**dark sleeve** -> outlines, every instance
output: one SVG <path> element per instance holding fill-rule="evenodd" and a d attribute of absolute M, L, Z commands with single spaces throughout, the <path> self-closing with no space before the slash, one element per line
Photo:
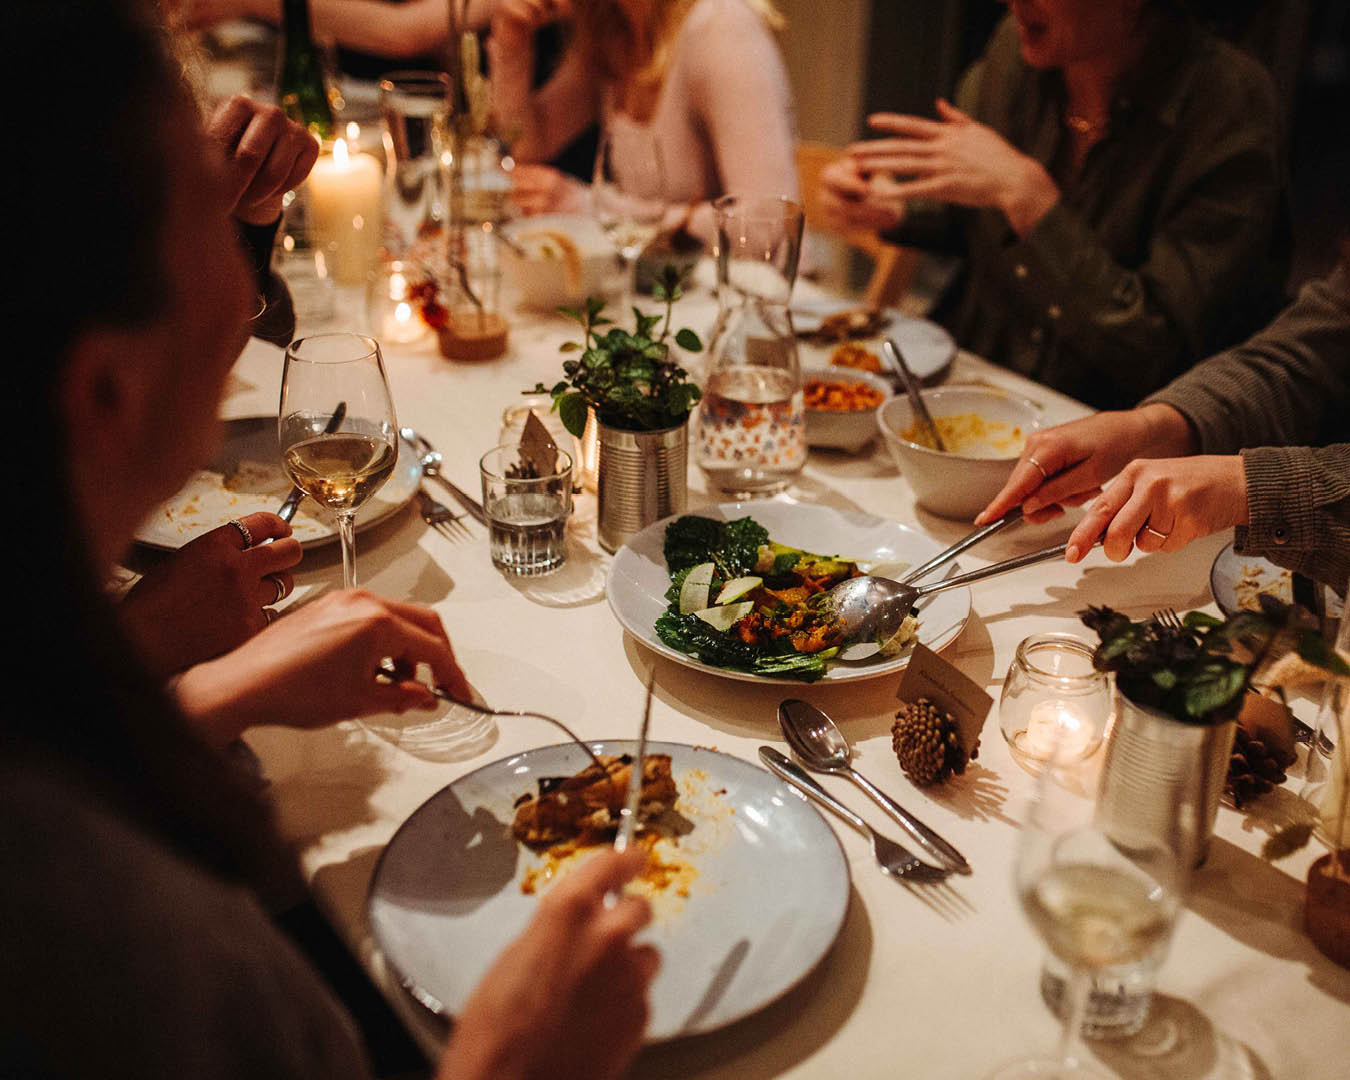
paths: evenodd
<path fill-rule="evenodd" d="M 1248 494 L 1249 524 L 1236 529 L 1236 549 L 1239 554 L 1255 554 L 1344 592 L 1350 575 L 1350 443 L 1322 447 L 1267 447 L 1242 451 Z"/>
<path fill-rule="evenodd" d="M 288 345 L 295 335 L 295 315 L 291 297 L 285 283 L 280 276 L 271 270 L 271 257 L 276 234 L 280 223 L 279 219 L 268 225 L 252 225 L 236 222 L 240 237 L 254 273 L 257 291 L 262 300 L 262 314 L 255 318 L 250 326 L 251 335 L 281 347 Z"/>
<path fill-rule="evenodd" d="M 246 890 L 227 884 L 181 860 L 98 805 L 81 803 L 71 789 L 8 773 L 0 800 L 3 822 L 0 838 L 0 955 L 1 1053 L 17 1074 L 75 1077 L 219 1080 L 247 1077 L 257 1080 L 355 1080 L 369 1075 L 365 1055 L 347 1015 L 288 941 L 277 932 Z"/>
<path fill-rule="evenodd" d="M 1281 208 L 1282 174 L 1278 158 L 1277 114 L 1273 90 L 1265 73 L 1251 63 L 1230 72 L 1223 91 L 1216 93 L 1204 70 L 1198 73 L 1185 113 L 1176 122 L 1185 147 L 1170 177 L 1144 259 L 1136 267 L 1120 264 L 1080 213 L 1060 201 L 1024 236 L 1001 248 L 1002 275 L 1021 304 L 1048 314 L 1063 341 L 1072 342 L 1074 354 L 1136 400 L 1184 367 L 1188 358 L 1204 355 L 1214 326 L 1251 279 L 1253 268 L 1267 258 Z"/>
<path fill-rule="evenodd" d="M 1343 422 L 1350 403 L 1350 261 L 1344 261 L 1329 278 L 1308 284 L 1290 306 L 1268 327 L 1243 344 L 1203 362 L 1148 399 L 1170 405 L 1185 415 L 1197 433 L 1201 453 L 1231 454 L 1248 447 L 1304 445 L 1317 442 L 1331 420 Z"/>

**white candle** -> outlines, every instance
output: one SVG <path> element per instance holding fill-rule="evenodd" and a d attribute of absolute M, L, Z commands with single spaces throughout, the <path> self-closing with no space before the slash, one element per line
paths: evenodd
<path fill-rule="evenodd" d="M 1029 713 L 1026 730 L 1022 742 L 1022 748 L 1032 756 L 1044 760 L 1055 758 L 1064 762 L 1083 757 L 1092 743 L 1093 735 L 1089 725 L 1067 704 L 1061 701 L 1044 701 L 1035 705 Z"/>
<path fill-rule="evenodd" d="M 377 259 L 381 224 L 381 169 L 378 160 L 366 153 L 349 153 L 346 140 L 340 138 L 335 141 L 331 152 L 322 154 L 312 170 L 308 183 L 316 246 L 328 253 L 331 271 L 338 284 L 363 284 Z"/>

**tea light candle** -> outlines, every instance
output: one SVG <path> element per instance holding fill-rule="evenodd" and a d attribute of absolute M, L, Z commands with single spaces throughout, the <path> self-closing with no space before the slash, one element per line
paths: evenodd
<path fill-rule="evenodd" d="M 329 153 L 321 154 L 312 171 L 308 182 L 315 237 L 318 245 L 329 253 L 331 273 L 339 284 L 363 284 L 375 264 L 378 254 L 381 214 L 381 166 L 373 156 L 362 152 L 350 153 L 346 139 L 338 138 Z"/>
<path fill-rule="evenodd" d="M 407 277 L 402 271 L 401 264 L 395 262 L 391 268 L 387 278 L 383 283 L 387 299 L 380 329 L 384 340 L 394 344 L 409 344 L 421 338 L 429 329 L 414 305 Z"/>
<path fill-rule="evenodd" d="M 1021 748 L 1033 756 L 1043 760 L 1054 758 L 1062 761 L 1075 760 L 1085 756 L 1095 738 L 1091 727 L 1066 702 L 1050 700 L 1037 703 L 1030 711 Z"/>

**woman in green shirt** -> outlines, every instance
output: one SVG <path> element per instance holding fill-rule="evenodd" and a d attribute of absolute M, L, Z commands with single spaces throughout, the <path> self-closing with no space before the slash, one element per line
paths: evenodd
<path fill-rule="evenodd" d="M 891 114 L 873 116 L 869 123 L 888 137 L 858 143 L 825 171 L 826 203 L 838 226 L 878 228 L 896 242 L 965 256 L 963 278 L 942 302 L 935 316 L 951 327 L 961 345 L 1101 409 L 1131 406 L 1199 359 L 1246 336 L 1279 309 L 1286 269 L 1287 237 L 1275 90 L 1258 63 L 1202 31 L 1172 3 L 1143 0 L 1011 0 L 1012 11 L 958 87 L 956 107 L 939 100 L 939 120 Z"/>

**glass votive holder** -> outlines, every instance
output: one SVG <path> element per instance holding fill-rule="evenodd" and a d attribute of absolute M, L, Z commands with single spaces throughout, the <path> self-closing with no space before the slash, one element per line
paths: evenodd
<path fill-rule="evenodd" d="M 1093 645 L 1068 633 L 1045 633 L 1027 637 L 1019 645 L 1005 680 L 1000 700 L 1000 729 L 1018 763 L 1034 772 L 1053 758 L 1059 765 L 1080 761 L 1092 755 L 1102 744 L 1111 710 L 1111 692 L 1106 674 L 1093 668 Z"/>
<path fill-rule="evenodd" d="M 447 280 L 442 291 L 447 311 L 445 326 L 439 330 L 441 352 L 449 358 L 463 360 L 492 360 L 505 353 L 509 326 L 500 311 L 501 268 L 493 237 L 479 230 L 467 230 L 463 249 L 447 271 Z"/>
<path fill-rule="evenodd" d="M 483 506 L 489 522 L 490 552 L 494 566 L 506 573 L 523 576 L 537 576 L 560 568 L 566 560 L 566 524 L 572 508 L 572 457 L 565 451 L 559 450 L 554 474 L 541 477 L 523 474 L 519 444 L 508 444 L 491 449 L 480 461 Z"/>
<path fill-rule="evenodd" d="M 424 279 L 422 273 L 403 259 L 381 260 L 370 281 L 367 292 L 367 320 L 370 334 L 383 344 L 402 345 L 416 343 L 427 335 L 430 329 L 422 313 L 422 304 L 417 293 L 417 283 Z"/>

